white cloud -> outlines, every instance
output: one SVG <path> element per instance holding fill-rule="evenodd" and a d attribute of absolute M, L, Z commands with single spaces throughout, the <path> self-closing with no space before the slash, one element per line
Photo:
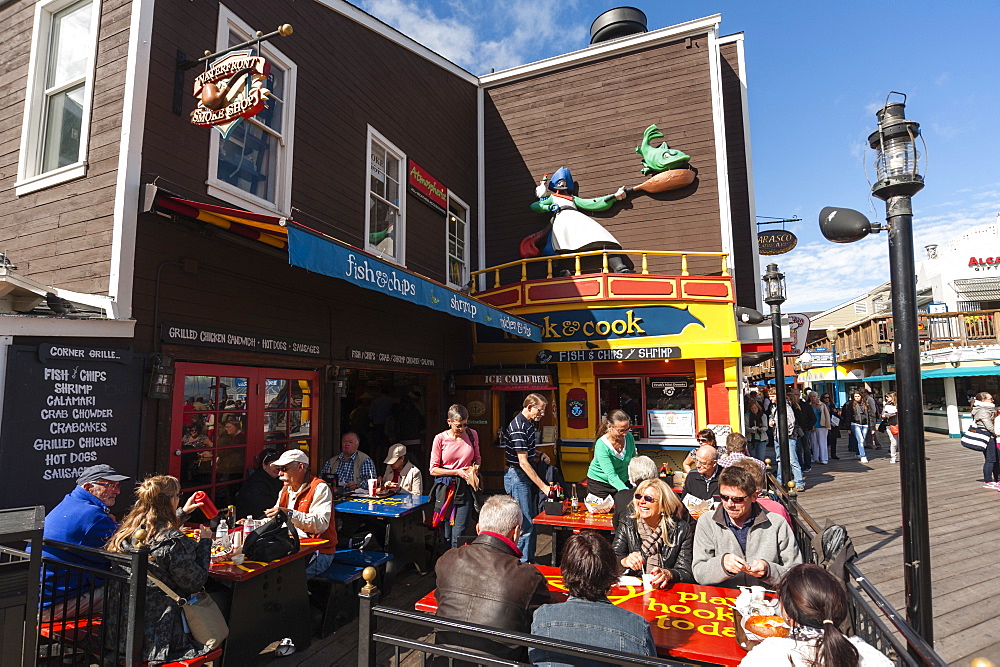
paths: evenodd
<path fill-rule="evenodd" d="M 459 3 L 435 6 L 408 0 L 365 0 L 362 5 L 365 10 L 417 41 L 475 74 L 484 74 L 493 69 L 498 71 L 543 58 L 544 52 L 564 53 L 584 47 L 588 42 L 588 23 L 577 16 L 574 2 L 567 2 L 555 8 L 526 0 L 488 0 L 471 5 Z"/>

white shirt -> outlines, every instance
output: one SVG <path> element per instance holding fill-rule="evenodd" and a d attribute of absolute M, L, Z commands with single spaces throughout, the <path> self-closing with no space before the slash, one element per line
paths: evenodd
<path fill-rule="evenodd" d="M 280 507 L 280 496 L 275 508 L 284 509 L 302 537 L 308 533 L 315 534 L 321 533 L 329 527 L 333 509 L 332 502 L 333 498 L 328 484 L 324 483 L 317 485 L 308 512 L 304 512 L 290 509 L 294 504 L 298 495 L 307 491 L 310 483 L 306 482 L 296 491 L 288 490 L 288 503 L 286 507 Z"/>
<path fill-rule="evenodd" d="M 748 653 L 740 663 L 738 667 L 773 667 L 777 665 L 786 665 L 790 663 L 796 667 L 809 667 L 813 665 L 811 658 L 815 655 L 815 640 L 805 641 L 798 641 L 787 638 L 772 637 L 766 639 Z M 876 649 L 855 635 L 848 638 L 856 647 L 860 656 L 859 667 L 891 667 L 894 663 Z"/>

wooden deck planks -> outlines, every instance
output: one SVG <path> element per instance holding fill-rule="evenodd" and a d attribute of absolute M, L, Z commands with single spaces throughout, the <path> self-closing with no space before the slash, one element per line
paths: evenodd
<path fill-rule="evenodd" d="M 1000 493 L 982 488 L 983 455 L 960 447 L 959 440 L 929 433 L 926 440 L 928 516 L 931 547 L 935 648 L 944 659 L 955 665 L 968 665 L 971 658 L 979 656 L 1000 661 L 1000 607 L 990 602 L 997 588 L 990 545 L 1000 507 Z M 806 474 L 807 491 L 800 495 L 800 503 L 821 526 L 828 520 L 845 525 L 860 556 L 858 566 L 901 612 L 905 610 L 899 465 L 889 462 L 887 437 L 882 435 L 883 449 L 868 451 L 869 464 L 847 459 L 846 438 L 840 438 L 838 449 L 841 460 L 831 460 L 828 466 L 813 463 L 812 472 Z"/>

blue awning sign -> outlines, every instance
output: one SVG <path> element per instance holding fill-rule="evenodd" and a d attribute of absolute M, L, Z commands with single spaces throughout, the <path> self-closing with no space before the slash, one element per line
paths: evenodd
<path fill-rule="evenodd" d="M 354 248 L 307 231 L 288 220 L 288 242 L 289 264 L 346 281 L 359 286 L 509 333 L 536 342 L 541 342 L 541 327 L 477 300 L 366 254 Z"/>

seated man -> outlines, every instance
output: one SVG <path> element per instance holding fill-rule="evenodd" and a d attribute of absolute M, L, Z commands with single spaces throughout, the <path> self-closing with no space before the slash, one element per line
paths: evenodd
<path fill-rule="evenodd" d="M 487 499 L 481 510 L 477 528 L 478 536 L 472 543 L 447 551 L 436 563 L 438 616 L 509 631 L 529 632 L 533 614 L 539 606 L 556 602 L 556 598 L 548 589 L 545 579 L 534 565 L 520 562 L 521 554 L 515 543 L 520 534 L 522 516 L 520 507 L 511 496 L 495 495 Z M 487 640 L 440 632 L 437 642 L 475 649 L 505 659 L 526 660 L 525 651 Z"/>
<path fill-rule="evenodd" d="M 101 464 L 86 468 L 76 482 L 77 486 L 45 516 L 43 538 L 98 549 L 102 548 L 119 526 L 108 510 L 115 502 L 120 492 L 120 482 L 130 478 L 119 474 L 109 465 Z M 75 574 L 45 566 L 43 576 L 41 621 L 46 622 L 99 613 L 103 606 L 104 592 L 100 581 L 86 574 Z M 106 569 L 108 562 L 100 558 L 47 547 L 42 550 L 45 556 L 70 564 Z"/>
<path fill-rule="evenodd" d="M 655 462 L 647 456 L 636 456 L 628 464 L 628 474 L 630 486 L 624 490 L 617 492 L 614 496 L 615 507 L 612 519 L 614 528 L 617 528 L 622 517 L 631 513 L 633 497 L 637 485 L 642 481 L 656 478 L 658 473 Z"/>
<path fill-rule="evenodd" d="M 713 512 L 706 512 L 699 518 L 695 532 L 692 568 L 695 579 L 699 584 L 735 588 L 739 586 L 764 585 L 772 588 L 787 570 L 803 561 L 792 530 L 785 520 L 754 502 L 757 494 L 757 487 L 752 474 L 736 466 L 723 469 L 719 476 L 719 494 L 723 504 Z"/>
<path fill-rule="evenodd" d="M 404 444 L 397 443 L 390 448 L 389 453 L 384 462 L 387 466 L 383 480 L 384 488 L 397 490 L 417 496 L 422 495 L 422 477 L 419 469 L 406 459 L 407 449 Z"/>
<path fill-rule="evenodd" d="M 316 553 L 306 569 L 307 578 L 312 578 L 324 572 L 331 565 L 337 546 L 337 532 L 333 517 L 332 494 L 328 484 L 310 473 L 308 456 L 301 450 L 294 449 L 283 452 L 273 465 L 279 469 L 279 477 L 284 484 L 275 506 L 264 513 L 269 518 L 275 516 L 280 509 L 285 510 L 300 535 L 328 540 Z"/>
<path fill-rule="evenodd" d="M 358 450 L 360 442 L 357 432 L 349 431 L 342 436 L 342 450 L 340 454 L 329 459 L 321 470 L 320 477 L 326 479 L 331 475 L 336 475 L 336 484 L 352 491 L 367 484 L 368 480 L 378 478 L 374 463 L 368 455 Z"/>
<path fill-rule="evenodd" d="M 719 494 L 719 484 L 718 477 L 720 469 L 718 465 L 719 452 L 716 447 L 709 445 L 703 445 L 695 451 L 695 469 L 688 473 L 685 480 L 682 497 L 690 495 L 703 500 L 709 500 Z"/>
<path fill-rule="evenodd" d="M 532 635 L 646 656 L 657 656 L 649 622 L 639 614 L 614 606 L 607 597 L 608 590 L 618 582 L 620 567 L 617 556 L 608 541 L 593 531 L 584 531 L 569 537 L 560 564 L 561 573 L 570 595 L 567 602 L 542 606 L 535 614 L 531 628 Z M 556 654 L 549 654 L 546 650 L 533 648 L 528 650 L 532 665 L 551 665 L 584 664 L 583 660 Z"/>

